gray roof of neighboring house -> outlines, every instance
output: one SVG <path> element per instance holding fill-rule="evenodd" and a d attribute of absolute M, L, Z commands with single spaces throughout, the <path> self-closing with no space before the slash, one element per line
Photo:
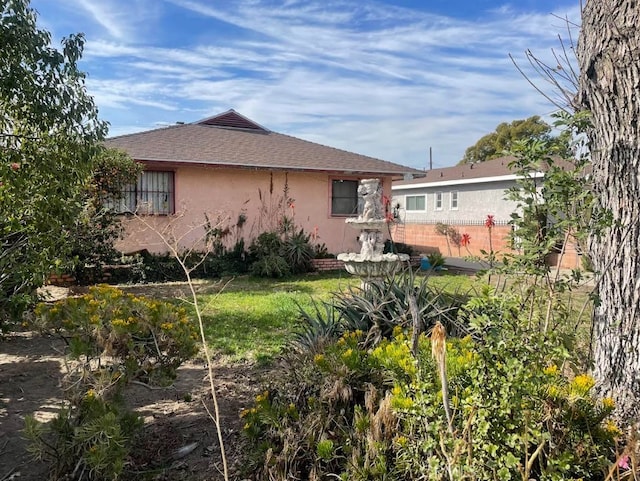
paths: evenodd
<path fill-rule="evenodd" d="M 496 177 L 511 175 L 515 173 L 507 167 L 511 161 L 515 160 L 515 157 L 509 156 L 471 164 L 463 164 L 445 168 L 434 169 L 423 172 L 424 176 L 422 177 L 404 181 L 395 181 L 393 186 L 409 186 L 413 184 L 420 184 L 451 181 L 462 181 L 466 179 L 476 179 Z"/>
<path fill-rule="evenodd" d="M 106 146 L 125 150 L 134 160 L 177 164 L 186 163 L 260 169 L 274 169 L 343 172 L 392 175 L 421 174 L 419 170 L 382 160 L 322 145 L 271 131 L 232 110 L 191 124 L 179 124 L 164 128 L 114 137 L 106 140 Z"/>
<path fill-rule="evenodd" d="M 423 184 L 430 184 L 445 183 L 448 185 L 471 183 L 481 183 L 483 179 L 495 181 L 499 181 L 501 177 L 512 176 L 508 178 L 511 179 L 517 175 L 517 169 L 510 169 L 508 165 L 517 158 L 511 155 L 502 157 L 482 162 L 467 164 L 463 164 L 445 168 L 434 169 L 422 172 L 423 176 L 414 178 L 410 180 L 402 180 L 394 181 L 393 186 L 394 189 L 410 188 L 415 185 L 426 186 Z M 570 169 L 575 167 L 571 161 L 553 157 L 553 164 L 564 169 Z M 540 176 L 549 169 L 549 165 L 545 163 L 541 165 Z"/>

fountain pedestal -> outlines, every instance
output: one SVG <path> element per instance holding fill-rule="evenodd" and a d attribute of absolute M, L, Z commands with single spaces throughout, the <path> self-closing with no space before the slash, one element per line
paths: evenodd
<path fill-rule="evenodd" d="M 360 230 L 359 241 L 361 245 L 360 253 L 341 253 L 336 257 L 343 262 L 348 273 L 361 277 L 361 287 L 365 290 L 370 282 L 382 279 L 395 273 L 405 261 L 409 260 L 409 256 L 405 254 L 399 254 L 383 253 L 384 244 L 382 230 L 387 227 L 387 220 L 384 215 L 382 196 L 379 179 L 362 179 L 358 188 L 358 193 L 364 202 L 363 213 L 356 218 L 349 218 L 345 221 L 350 227 Z"/>

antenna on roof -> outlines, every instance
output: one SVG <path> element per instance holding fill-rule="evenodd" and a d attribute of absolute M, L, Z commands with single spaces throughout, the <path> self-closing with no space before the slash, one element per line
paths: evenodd
<path fill-rule="evenodd" d="M 433 168 L 432 150 L 432 148 L 430 145 L 429 150 L 429 170 L 432 170 Z"/>

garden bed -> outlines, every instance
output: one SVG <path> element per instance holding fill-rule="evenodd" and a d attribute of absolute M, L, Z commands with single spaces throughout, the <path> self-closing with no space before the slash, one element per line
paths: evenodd
<path fill-rule="evenodd" d="M 135 445 L 123 479 L 191 480 L 195 481 L 223 479 L 217 437 L 214 426 L 203 405 L 203 400 L 211 410 L 211 398 L 208 388 L 206 366 L 200 358 L 181 365 L 175 383 L 168 388 L 152 389 L 134 384 L 127 389 L 127 402 L 144 418 L 144 427 Z M 13 334 L 0 341 L 0 467 L 0 480 L 18 479 L 31 480 L 46 479 L 47 466 L 41 462 L 34 462 L 27 450 L 27 443 L 22 436 L 25 415 L 34 414 L 38 420 L 48 421 L 54 417 L 63 397 L 58 381 L 63 369 L 62 342 L 57 339 L 26 332 Z M 238 413 L 252 403 L 264 371 L 248 363 L 230 363 L 220 359 L 215 362 L 214 370 L 227 456 L 232 469 L 238 468 L 236 459 L 241 452 L 241 421 Z M 195 449 L 183 458 L 174 454 L 179 448 L 197 443 Z"/>

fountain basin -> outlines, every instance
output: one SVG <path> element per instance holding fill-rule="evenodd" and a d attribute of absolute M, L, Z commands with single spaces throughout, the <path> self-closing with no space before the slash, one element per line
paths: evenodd
<path fill-rule="evenodd" d="M 409 260 L 409 255 L 405 254 L 383 254 L 371 256 L 363 256 L 357 253 L 342 253 L 336 257 L 343 262 L 346 270 L 351 274 L 358 276 L 364 279 L 383 278 L 394 274 L 400 268 L 402 263 Z"/>

